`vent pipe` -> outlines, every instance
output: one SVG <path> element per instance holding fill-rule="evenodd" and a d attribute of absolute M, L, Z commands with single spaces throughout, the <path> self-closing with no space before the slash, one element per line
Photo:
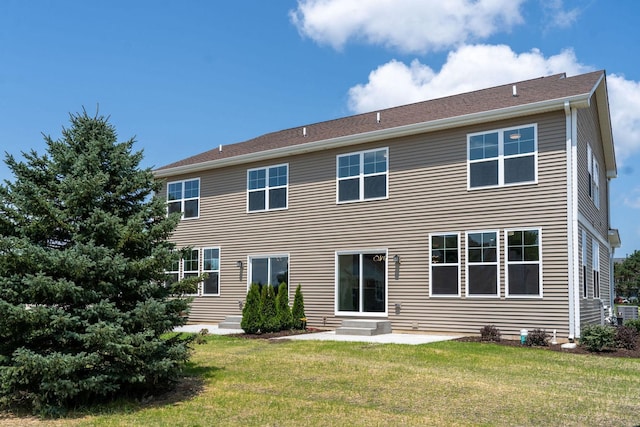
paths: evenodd
<path fill-rule="evenodd" d="M 517 86 L 514 84 L 512 87 L 512 93 L 513 97 L 517 97 L 518 96 L 517 91 Z"/>
<path fill-rule="evenodd" d="M 377 123 L 380 123 L 381 119 L 381 115 L 380 112 L 377 112 L 376 117 Z"/>
<path fill-rule="evenodd" d="M 219 147 L 219 152 L 222 152 L 222 144 L 220 144 Z"/>
<path fill-rule="evenodd" d="M 306 137 L 307 135 L 307 131 L 306 127 L 303 127 L 303 137 Z"/>

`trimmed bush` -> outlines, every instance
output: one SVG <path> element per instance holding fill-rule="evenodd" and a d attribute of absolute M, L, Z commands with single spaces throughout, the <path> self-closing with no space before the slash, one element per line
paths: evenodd
<path fill-rule="evenodd" d="M 252 283 L 248 292 L 245 304 L 243 308 L 243 314 L 241 324 L 241 328 L 248 334 L 254 334 L 259 332 L 261 326 L 260 309 L 260 287 L 257 283 Z"/>
<path fill-rule="evenodd" d="M 635 329 L 638 334 L 640 334 L 640 319 L 630 319 L 632 320 L 627 320 L 624 322 L 624 326 L 627 326 L 632 328 Z"/>
<path fill-rule="evenodd" d="M 545 330 L 541 329 L 534 329 L 529 332 L 525 341 L 525 345 L 530 346 L 548 346 L 550 337 Z"/>
<path fill-rule="evenodd" d="M 288 293 L 288 288 L 286 283 L 281 283 L 278 288 L 278 293 L 276 297 L 276 311 L 278 327 L 279 330 L 288 330 L 292 328 L 293 323 L 292 312 L 289 306 Z"/>
<path fill-rule="evenodd" d="M 304 306 L 304 301 L 303 296 L 301 290 L 301 285 L 299 284 L 296 289 L 292 310 L 292 318 L 293 328 L 298 330 L 305 329 L 306 324 L 306 320 L 301 320 L 306 318 Z"/>
<path fill-rule="evenodd" d="M 599 352 L 609 348 L 613 348 L 615 345 L 616 328 L 604 325 L 590 325 L 583 328 L 581 332 L 580 345 L 585 347 L 588 351 L 595 352 Z"/>
<path fill-rule="evenodd" d="M 616 330 L 615 339 L 615 343 L 617 348 L 622 348 L 631 350 L 635 349 L 637 345 L 638 333 L 635 328 L 628 326 L 619 326 Z"/>
<path fill-rule="evenodd" d="M 496 326 L 492 325 L 486 325 L 480 329 L 481 341 L 498 342 L 501 340 L 501 332 Z"/>
<path fill-rule="evenodd" d="M 260 330 L 264 333 L 275 332 L 279 330 L 279 327 L 277 319 L 276 304 L 273 286 L 269 285 L 263 285 L 262 288 L 260 302 Z"/>

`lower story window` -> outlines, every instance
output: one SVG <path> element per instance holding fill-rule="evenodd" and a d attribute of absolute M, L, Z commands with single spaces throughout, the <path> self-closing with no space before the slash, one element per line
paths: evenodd
<path fill-rule="evenodd" d="M 204 281 L 199 283 L 195 293 L 189 295 L 197 296 L 200 295 L 219 295 L 220 256 L 220 252 L 219 248 L 205 248 L 201 249 L 193 249 L 184 253 L 183 258 L 173 262 L 169 270 L 165 271 L 165 285 L 168 286 L 182 279 L 201 276 L 203 273 L 207 273 L 208 277 Z"/>
<path fill-rule="evenodd" d="M 505 230 L 505 237 L 507 248 L 507 295 L 518 297 L 542 297 L 541 278 L 541 273 L 542 269 L 541 260 L 541 242 L 539 229 L 527 229 L 523 230 Z"/>
<path fill-rule="evenodd" d="M 430 293 L 434 296 L 460 296 L 460 290 L 459 284 L 460 274 L 459 233 L 451 234 L 434 234 L 430 236 Z"/>
<path fill-rule="evenodd" d="M 270 255 L 268 256 L 256 256 L 250 257 L 249 283 L 255 283 L 261 286 L 266 285 L 270 285 L 274 287 L 274 291 L 277 293 L 278 286 L 282 283 L 288 283 L 289 265 L 289 259 L 288 255 Z"/>
<path fill-rule="evenodd" d="M 592 257 L 593 279 L 593 298 L 600 298 L 599 270 L 599 244 L 594 238 L 592 248 Z"/>
<path fill-rule="evenodd" d="M 220 252 L 219 248 L 203 248 L 203 267 L 202 272 L 208 274 L 202 285 L 202 295 L 219 295 L 219 277 L 220 269 L 219 264 L 220 256 Z"/>
<path fill-rule="evenodd" d="M 374 251 L 372 252 L 362 252 L 338 253 L 336 265 L 337 295 L 337 312 L 352 313 L 386 313 L 386 282 L 387 274 L 386 251 Z"/>
<path fill-rule="evenodd" d="M 495 230 L 490 232 L 471 232 L 467 233 L 467 296 L 498 296 L 498 234 Z"/>

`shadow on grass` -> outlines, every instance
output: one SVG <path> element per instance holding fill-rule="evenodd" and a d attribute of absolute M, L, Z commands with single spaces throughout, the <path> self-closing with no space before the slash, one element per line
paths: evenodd
<path fill-rule="evenodd" d="M 183 374 L 172 388 L 159 394 L 133 397 L 120 397 L 114 400 L 70 409 L 67 413 L 58 417 L 42 417 L 34 416 L 31 412 L 19 407 L 6 410 L 0 410 L 0 424 L 21 426 L 26 425 L 36 425 L 54 420 L 62 421 L 67 420 L 80 420 L 85 417 L 92 416 L 103 416 L 131 414 L 141 410 L 166 406 L 172 406 L 193 399 L 203 392 L 208 379 L 215 377 L 217 373 L 224 368 L 201 366 L 189 361 L 185 366 Z"/>

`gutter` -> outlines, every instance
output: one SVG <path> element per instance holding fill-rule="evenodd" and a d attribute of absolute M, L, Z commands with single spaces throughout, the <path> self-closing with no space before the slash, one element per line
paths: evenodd
<path fill-rule="evenodd" d="M 155 177 L 160 178 L 220 168 L 247 163 L 260 160 L 265 160 L 306 153 L 377 141 L 458 127 L 471 125 L 485 122 L 489 119 L 494 120 L 502 120 L 527 115 L 562 110 L 567 103 L 576 108 L 584 108 L 589 106 L 591 93 L 587 93 L 566 98 L 554 99 L 512 107 L 486 111 L 413 124 L 317 141 L 250 153 L 227 158 L 214 160 L 164 169 L 158 169 L 153 171 Z"/>
<path fill-rule="evenodd" d="M 579 272 L 578 209 L 578 184 L 577 161 L 577 110 L 567 101 L 564 105 L 566 124 L 567 182 L 567 240 L 568 272 L 569 334 L 568 339 L 573 340 L 580 336 L 580 285 Z"/>

